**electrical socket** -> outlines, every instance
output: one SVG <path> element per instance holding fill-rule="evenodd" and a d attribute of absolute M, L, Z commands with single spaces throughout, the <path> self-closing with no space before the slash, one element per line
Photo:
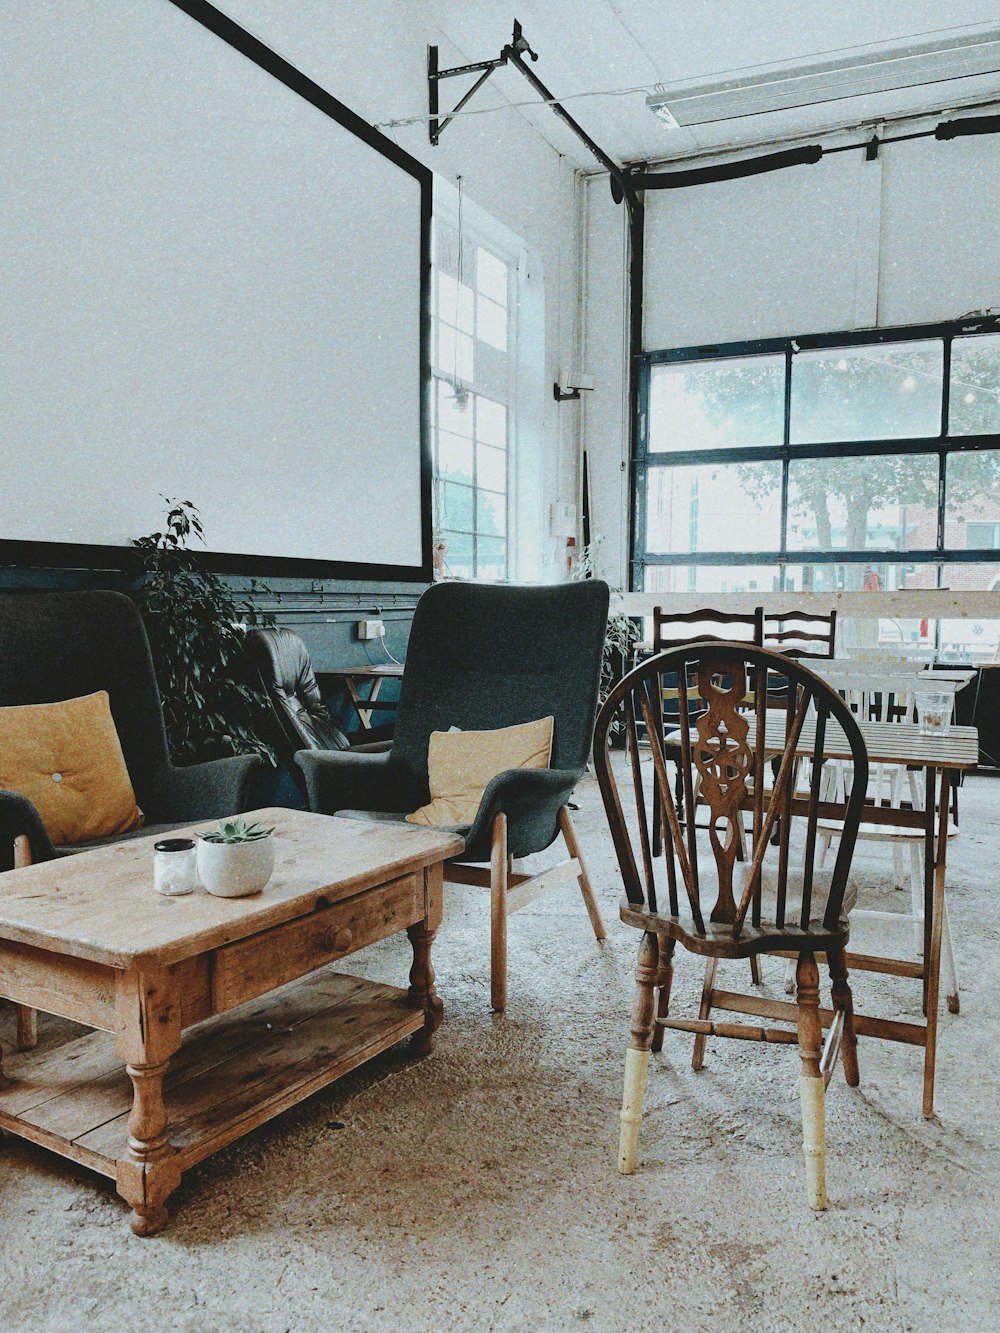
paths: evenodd
<path fill-rule="evenodd" d="M 383 621 L 379 619 L 371 619 L 357 621 L 358 636 L 359 640 L 365 640 L 378 639 L 384 637 L 385 633 L 385 625 Z"/>

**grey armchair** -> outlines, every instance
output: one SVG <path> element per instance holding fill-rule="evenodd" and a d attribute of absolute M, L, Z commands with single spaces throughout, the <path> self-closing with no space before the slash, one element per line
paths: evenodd
<path fill-rule="evenodd" d="M 135 604 L 123 594 L 107 591 L 0 595 L 0 707 L 53 702 L 106 689 L 136 799 L 145 816 L 145 827 L 123 837 L 162 832 L 195 821 L 237 813 L 249 809 L 252 780 L 261 762 L 254 756 L 228 757 L 188 767 L 176 767 L 170 762 L 158 689 L 144 625 Z M 20 793 L 0 790 L 0 871 L 80 851 L 93 844 L 54 848 L 34 806 Z M 19 1045 L 32 1045 L 33 1023 L 29 1014 L 19 1013 Z"/>
<path fill-rule="evenodd" d="M 458 830 L 466 840 L 465 852 L 444 870 L 450 882 L 489 885 L 492 899 L 491 998 L 496 1010 L 506 1006 L 506 936 L 508 915 L 547 889 L 572 878 L 578 879 L 597 939 L 604 938 L 604 929 L 575 835 L 567 803 L 587 764 L 592 738 L 610 593 L 604 582 L 590 580 L 551 587 L 519 587 L 448 583 L 432 587 L 420 598 L 412 624 L 392 746 L 385 754 L 364 754 L 310 750 L 297 752 L 312 810 L 371 819 L 400 819 L 429 801 L 427 762 L 431 731 L 496 729 L 553 715 L 556 719 L 550 768 L 500 772 L 487 786 L 473 824 Z M 511 860 L 546 850 L 562 832 L 571 856 L 557 867 L 535 876 L 513 872 Z M 474 865 L 489 861 L 489 871 Z"/>

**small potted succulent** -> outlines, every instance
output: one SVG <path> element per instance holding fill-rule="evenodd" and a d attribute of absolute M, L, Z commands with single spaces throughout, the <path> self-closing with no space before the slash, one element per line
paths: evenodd
<path fill-rule="evenodd" d="M 269 880 L 274 866 L 273 828 L 265 828 L 256 822 L 248 825 L 242 817 L 220 821 L 215 829 L 198 835 L 197 862 L 199 879 L 206 890 L 215 896 L 230 897 L 248 896 L 260 892 Z"/>

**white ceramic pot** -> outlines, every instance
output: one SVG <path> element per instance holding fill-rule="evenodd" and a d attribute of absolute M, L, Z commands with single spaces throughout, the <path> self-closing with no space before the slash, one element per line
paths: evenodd
<path fill-rule="evenodd" d="M 241 843 L 222 843 L 210 842 L 201 837 L 197 838 L 197 864 L 199 880 L 206 890 L 215 896 L 232 897 L 248 896 L 260 892 L 271 877 L 274 865 L 274 852 L 273 837 L 269 837 Z"/>

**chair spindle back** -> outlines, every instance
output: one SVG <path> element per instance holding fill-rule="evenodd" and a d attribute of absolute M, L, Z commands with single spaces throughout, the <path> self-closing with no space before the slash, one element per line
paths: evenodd
<path fill-rule="evenodd" d="M 856 720 L 834 689 L 795 660 L 751 644 L 710 641 L 681 647 L 647 659 L 620 681 L 599 712 L 595 733 L 595 766 L 629 902 L 678 917 L 681 887 L 697 934 L 706 934 L 705 909 L 711 922 L 730 926 L 734 938 L 740 935 L 749 916 L 753 927 L 761 926 L 765 862 L 778 823 L 777 867 L 767 866 L 767 877 L 775 890 L 773 927 L 807 930 L 816 917 L 813 906 L 818 818 L 822 811 L 821 775 L 831 720 L 847 740 L 853 772 L 836 862 L 821 914 L 829 929 L 839 921 L 867 783 L 868 757 Z M 662 727 L 657 726 L 657 704 L 667 675 L 676 674 L 680 720 L 679 759 L 686 810 L 694 810 L 696 787 L 699 806 L 708 810 L 708 864 L 692 818 L 682 826 L 668 779 Z M 640 871 L 608 747 L 611 718 L 620 707 L 624 708 L 641 867 Z M 663 831 L 662 871 L 654 854 L 637 735 L 637 721 L 644 721 L 652 756 L 654 800 L 658 802 Z M 800 882 L 801 906 L 797 923 L 785 922 L 793 819 L 805 818 Z M 769 684 L 779 680 L 784 688 L 783 717 L 768 707 Z M 809 762 L 809 794 L 801 797 L 795 789 L 803 760 Z M 701 882 L 713 883 L 714 903 L 702 903 Z M 667 906 L 658 904 L 658 872 L 667 892 Z M 749 846 L 745 846 L 744 811 L 751 813 Z M 764 786 L 774 760 L 778 762 L 771 788 Z M 737 878 L 736 863 L 742 855 L 747 865 Z"/>

